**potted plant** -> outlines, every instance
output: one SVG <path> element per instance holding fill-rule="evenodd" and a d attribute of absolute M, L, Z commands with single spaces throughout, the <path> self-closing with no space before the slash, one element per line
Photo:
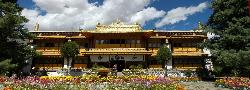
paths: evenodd
<path fill-rule="evenodd" d="M 100 75 L 100 77 L 107 77 L 107 76 L 110 71 L 110 69 L 106 68 L 101 68 L 97 69 L 98 75 Z"/>
<path fill-rule="evenodd" d="M 97 72 L 99 76 L 100 74 L 100 77 L 106 77 L 111 70 L 101 65 L 98 65 L 96 62 L 94 65 L 93 63 L 92 70 L 93 70 Z"/>

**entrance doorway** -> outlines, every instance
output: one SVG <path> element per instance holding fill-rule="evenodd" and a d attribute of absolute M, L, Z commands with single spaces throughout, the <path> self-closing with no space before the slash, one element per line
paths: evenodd
<path fill-rule="evenodd" d="M 125 68 L 125 60 L 113 60 L 115 61 L 110 61 L 112 67 L 113 66 L 116 64 L 117 66 L 117 71 L 120 72 Z"/>

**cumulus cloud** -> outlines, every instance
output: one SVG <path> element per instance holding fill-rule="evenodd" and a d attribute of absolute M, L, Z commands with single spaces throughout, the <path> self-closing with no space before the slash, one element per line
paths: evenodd
<path fill-rule="evenodd" d="M 184 20 L 187 20 L 188 16 L 192 15 L 196 13 L 201 12 L 208 7 L 208 3 L 206 2 L 204 2 L 202 3 L 197 6 L 183 7 L 179 7 L 171 10 L 167 12 L 166 16 L 162 17 L 164 18 L 162 19 L 154 25 L 159 28 L 160 27 L 165 26 L 163 25 L 174 24 Z"/>
<path fill-rule="evenodd" d="M 97 6 L 98 2 L 91 3 L 86 0 L 32 0 L 35 4 L 35 9 L 24 9 L 21 14 L 30 20 L 26 25 L 29 30 L 33 31 L 35 23 L 40 23 L 40 30 L 46 31 L 50 30 L 51 31 L 55 30 L 56 31 L 72 31 L 80 29 L 78 28 L 89 29 L 93 29 L 98 22 L 102 24 L 109 24 L 118 19 L 127 24 L 132 24 L 138 21 L 143 27 L 146 22 L 157 19 L 162 19 L 154 25 L 157 27 L 160 27 L 167 24 L 173 24 L 178 22 L 182 20 L 186 20 L 188 16 L 189 16 L 195 13 L 200 12 L 206 8 L 207 4 L 206 2 L 202 3 L 197 6 L 185 7 L 179 7 L 168 12 L 162 11 L 163 10 L 158 10 L 154 7 L 149 7 L 150 3 L 156 0 L 104 0 L 102 5 L 98 5 Z"/>
<path fill-rule="evenodd" d="M 136 14 L 132 16 L 130 21 L 131 23 L 134 22 L 138 22 L 142 24 L 143 26 L 147 20 L 148 21 L 155 19 L 156 18 L 164 17 L 163 16 L 165 15 L 165 11 L 159 11 L 152 7 L 150 7 L 148 8 L 136 13 Z"/>
<path fill-rule="evenodd" d="M 80 27 L 84 27 L 84 29 L 89 29 L 94 28 L 97 23 L 99 22 L 103 24 L 109 24 L 113 22 L 114 20 L 119 19 L 124 22 L 128 24 L 139 22 L 143 24 L 148 21 L 151 20 L 162 17 L 165 13 L 164 11 L 160 11 L 156 9 L 153 7 L 148 7 L 148 5 L 153 1 L 147 0 L 104 0 L 103 4 L 98 6 L 96 3 L 91 3 L 87 1 L 89 0 L 33 0 L 36 6 L 36 9 L 24 9 L 21 14 L 30 20 L 26 25 L 28 29 L 32 31 L 36 22 L 40 24 L 40 30 L 54 30 L 69 31 L 76 30 Z M 46 12 L 45 14 L 41 14 L 42 12 Z"/>

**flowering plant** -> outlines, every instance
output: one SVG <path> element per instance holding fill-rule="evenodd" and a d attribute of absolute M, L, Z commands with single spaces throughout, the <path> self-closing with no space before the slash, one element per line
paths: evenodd
<path fill-rule="evenodd" d="M 250 79 L 249 78 L 239 77 L 231 77 L 229 78 L 217 79 L 215 82 L 215 86 L 220 87 L 224 87 L 233 89 L 238 90 L 249 90 L 250 88 Z"/>
<path fill-rule="evenodd" d="M 181 90 L 184 88 L 176 82 L 172 80 L 169 78 L 156 76 L 144 75 L 139 75 L 119 76 L 113 76 L 101 77 L 98 75 L 85 75 L 83 76 L 74 76 L 76 77 L 70 76 L 52 76 L 32 77 L 31 76 L 24 78 L 20 79 L 5 77 L 0 78 L 1 82 L 2 82 L 6 88 L 17 90 L 23 90 L 21 89 L 32 90 L 41 90 L 39 89 L 48 90 L 64 90 L 68 89 L 81 90 L 93 90 L 97 89 L 101 90 L 106 89 L 111 90 L 115 90 L 119 89 L 124 90 L 129 90 L 133 89 L 138 90 L 150 89 L 157 90 L 164 90 L 168 89 L 173 90 Z"/>

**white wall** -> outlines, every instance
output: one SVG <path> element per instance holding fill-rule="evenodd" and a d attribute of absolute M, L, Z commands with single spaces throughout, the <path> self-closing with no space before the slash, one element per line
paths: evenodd
<path fill-rule="evenodd" d="M 108 61 L 113 59 L 114 60 L 118 60 L 133 61 L 144 61 L 144 56 L 142 55 L 90 55 L 91 62 L 108 62 Z"/>

